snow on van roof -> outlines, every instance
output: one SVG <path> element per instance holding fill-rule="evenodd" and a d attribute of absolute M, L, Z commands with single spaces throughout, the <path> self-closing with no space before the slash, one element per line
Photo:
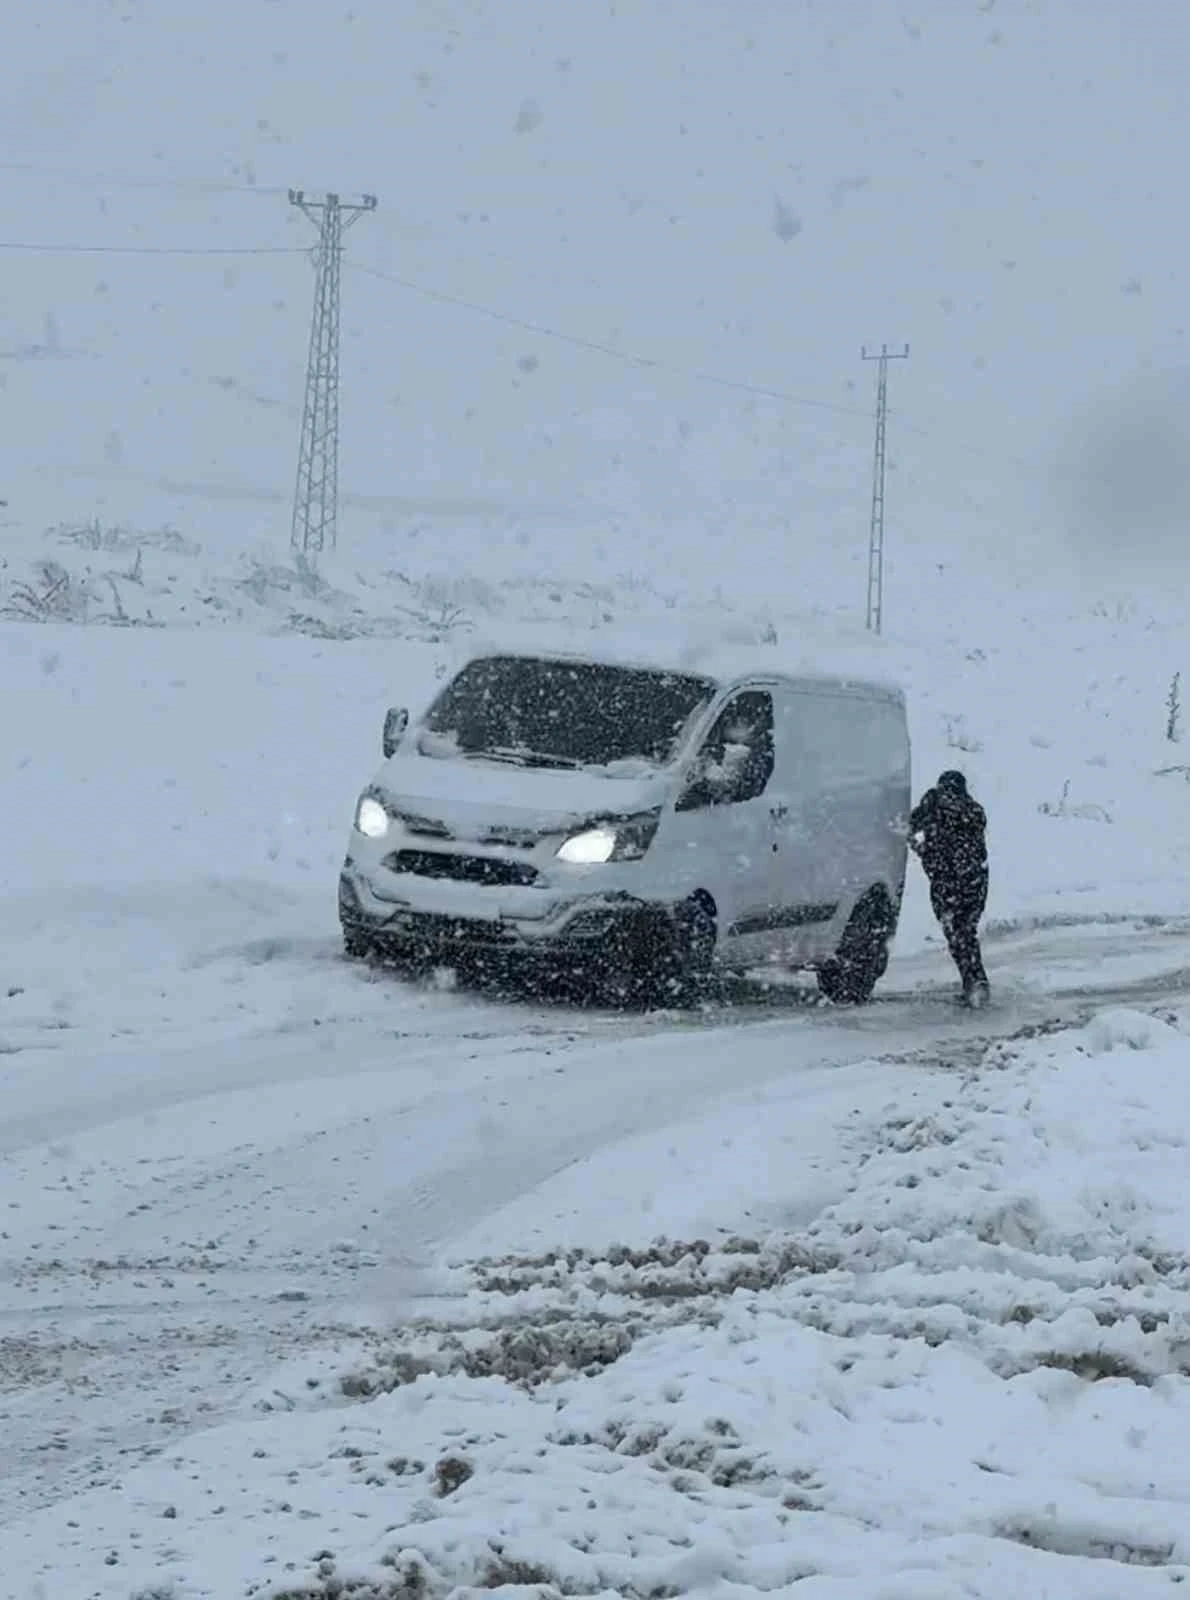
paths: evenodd
<path fill-rule="evenodd" d="M 492 654 L 533 655 L 696 674 L 724 684 L 750 676 L 776 675 L 811 680 L 847 680 L 902 700 L 903 686 L 890 661 L 887 648 L 867 634 L 810 618 L 799 622 L 787 638 L 770 627 L 737 624 L 713 630 L 690 629 L 678 623 L 628 631 L 611 628 L 581 634 L 548 626 L 469 638 L 452 664 L 455 670 L 469 660 Z"/>

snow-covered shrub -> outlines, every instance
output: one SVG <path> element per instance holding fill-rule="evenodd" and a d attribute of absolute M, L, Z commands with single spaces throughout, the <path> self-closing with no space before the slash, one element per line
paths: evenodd
<path fill-rule="evenodd" d="M 1071 818 L 1081 820 L 1109 823 L 1114 820 L 1107 809 L 1093 802 L 1082 802 L 1070 803 L 1070 779 L 1065 779 L 1061 796 L 1057 802 L 1043 801 L 1038 804 L 1039 814 L 1056 818 Z"/>
<path fill-rule="evenodd" d="M 29 582 L 13 584 L 3 610 L 4 615 L 26 621 L 83 623 L 88 620 L 96 595 L 87 578 L 70 573 L 62 564 L 47 558 L 35 563 L 33 576 Z"/>
<path fill-rule="evenodd" d="M 1179 742 L 1181 734 L 1180 672 L 1175 672 L 1171 680 L 1166 700 L 1166 718 L 1165 736 L 1168 742 Z"/>
<path fill-rule="evenodd" d="M 979 753 L 983 748 L 982 742 L 970 732 L 966 719 L 962 714 L 944 714 L 943 721 L 947 747 L 970 754 Z"/>

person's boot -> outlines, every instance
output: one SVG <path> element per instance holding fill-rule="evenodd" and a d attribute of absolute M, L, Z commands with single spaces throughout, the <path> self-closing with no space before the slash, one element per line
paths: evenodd
<path fill-rule="evenodd" d="M 988 1004 L 990 997 L 989 985 L 986 979 L 964 982 L 963 996 L 964 1004 L 973 1009 L 981 1009 Z"/>

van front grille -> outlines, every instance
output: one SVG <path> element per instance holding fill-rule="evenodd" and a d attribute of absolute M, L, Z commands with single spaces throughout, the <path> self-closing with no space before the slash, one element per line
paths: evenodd
<path fill-rule="evenodd" d="M 410 850 L 401 850 L 388 857 L 384 863 L 392 872 L 428 878 L 453 880 L 485 886 L 528 887 L 538 880 L 538 870 L 528 863 L 445 852 Z"/>

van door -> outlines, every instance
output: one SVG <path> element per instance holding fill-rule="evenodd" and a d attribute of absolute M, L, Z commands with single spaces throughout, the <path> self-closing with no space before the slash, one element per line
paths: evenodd
<path fill-rule="evenodd" d="M 823 765 L 824 724 L 837 717 L 840 703 L 811 688 L 790 687 L 777 690 L 775 721 L 776 770 L 769 791 L 773 832 L 769 957 L 795 964 L 812 959 L 825 940 L 840 906 L 839 886 L 832 864 L 839 823 L 830 782 Z"/>
<path fill-rule="evenodd" d="M 717 908 L 721 952 L 732 960 L 749 960 L 762 945 L 772 900 L 773 828 L 768 791 L 774 768 L 774 706 L 769 690 L 746 689 L 736 692 L 723 707 L 695 756 L 666 828 L 671 859 L 683 864 L 680 873 L 685 885 L 703 887 L 714 896 Z"/>
<path fill-rule="evenodd" d="M 893 831 L 900 796 L 907 792 L 908 747 L 899 706 L 837 685 L 796 689 L 778 717 L 779 773 L 789 759 L 794 773 L 789 807 L 780 824 L 777 841 L 782 892 L 791 909 L 790 923 L 800 920 L 800 934 L 785 953 L 792 960 L 816 960 L 829 953 L 856 900 L 875 884 L 884 884 L 896 902 L 903 879 L 903 844 Z"/>

